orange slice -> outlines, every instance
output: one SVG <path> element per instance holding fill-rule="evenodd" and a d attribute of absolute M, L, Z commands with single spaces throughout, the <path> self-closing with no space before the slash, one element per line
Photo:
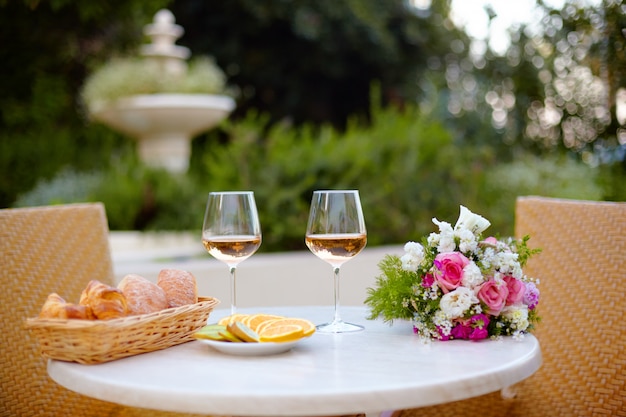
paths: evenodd
<path fill-rule="evenodd" d="M 302 327 L 303 331 L 303 336 L 305 337 L 309 336 L 315 332 L 316 328 L 314 324 L 308 320 L 300 318 L 283 318 L 279 319 L 274 319 L 263 323 L 261 327 L 257 329 L 257 333 L 262 333 L 271 328 L 286 325 L 297 325 Z"/>
<path fill-rule="evenodd" d="M 236 313 L 236 314 L 231 315 L 223 318 L 218 321 L 219 326 L 220 325 L 224 325 L 225 326 L 232 322 L 237 321 L 241 321 L 247 317 L 249 315 L 245 314 Z"/>
<path fill-rule="evenodd" d="M 242 322 L 252 330 L 256 332 L 261 324 L 266 322 L 270 320 L 281 319 L 285 317 L 281 316 L 267 314 L 253 314 L 241 320 Z"/>
<path fill-rule="evenodd" d="M 264 321 L 257 326 L 255 331 L 260 334 L 262 331 L 270 325 L 279 320 L 283 320 L 281 319 L 271 319 Z"/>
<path fill-rule="evenodd" d="M 259 335 L 260 342 L 272 342 L 279 343 L 295 341 L 304 337 L 304 331 L 302 326 L 294 324 L 284 324 L 286 325 L 275 326 L 271 326 L 264 329 L 262 331 Z"/>

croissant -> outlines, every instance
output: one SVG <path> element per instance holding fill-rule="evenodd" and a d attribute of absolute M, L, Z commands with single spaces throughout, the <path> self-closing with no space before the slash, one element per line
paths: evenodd
<path fill-rule="evenodd" d="M 72 319 L 95 319 L 93 312 L 89 306 L 73 304 L 74 303 L 68 303 L 60 296 L 56 293 L 51 293 L 42 307 L 38 318 L 49 318 Z"/>
<path fill-rule="evenodd" d="M 122 291 L 115 287 L 113 287 L 96 280 L 92 280 L 82 292 L 79 303 L 80 305 L 89 306 L 96 318 L 104 320 L 122 317 L 129 315 L 129 310 L 127 301 Z"/>

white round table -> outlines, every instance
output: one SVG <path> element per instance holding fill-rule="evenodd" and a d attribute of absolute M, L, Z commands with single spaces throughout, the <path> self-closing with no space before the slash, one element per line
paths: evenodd
<path fill-rule="evenodd" d="M 411 408 L 455 401 L 503 389 L 532 375 L 541 366 L 541 351 L 537 339 L 529 334 L 520 342 L 507 337 L 502 340 L 432 342 L 425 344 L 413 334 L 411 324 L 404 322 L 386 323 L 366 319 L 368 312 L 365 307 L 343 307 L 341 311 L 344 320 L 364 325 L 365 331 L 345 334 L 316 334 L 302 341 L 288 352 L 270 356 L 233 356 L 218 352 L 198 340 L 163 350 L 96 365 L 86 365 L 52 360 L 48 361 L 48 373 L 59 385 L 91 397 L 130 406 L 181 412 L 221 415 L 252 416 L 286 416 L 337 415 L 362 413 L 373 414 L 388 410 Z M 239 310 L 250 313 L 271 313 L 306 318 L 316 323 L 326 322 L 332 318 L 332 307 L 279 307 Z M 221 309 L 211 313 L 210 323 L 229 313 Z"/>

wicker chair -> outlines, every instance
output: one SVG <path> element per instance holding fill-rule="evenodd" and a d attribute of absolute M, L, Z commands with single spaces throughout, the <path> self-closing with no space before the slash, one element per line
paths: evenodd
<path fill-rule="evenodd" d="M 46 374 L 46 362 L 39 354 L 37 343 L 24 328 L 25 318 L 36 317 L 49 292 L 57 292 L 68 300 L 77 300 L 89 280 L 96 279 L 108 283 L 113 283 L 113 270 L 109 249 L 107 220 L 103 204 L 95 203 L 20 209 L 0 209 L 1 281 L 4 289 L 0 294 L 0 302 L 2 306 L 1 324 L 0 409 L 0 416 L 79 416 L 83 417 L 178 416 L 184 415 L 126 407 L 89 398 L 65 389 L 51 380 Z"/>
<path fill-rule="evenodd" d="M 626 302 L 626 203 L 590 202 L 534 197 L 519 197 L 516 203 L 516 236 L 530 235 L 529 246 L 543 249 L 542 253 L 532 257 L 524 271 L 529 275 L 540 278 L 541 300 L 538 308 L 542 319 L 535 333 L 541 344 L 544 363 L 535 375 L 513 387 L 514 398 L 504 398 L 499 392 L 454 403 L 396 412 L 395 416 L 409 417 L 416 416 L 541 416 L 626 416 Z"/>

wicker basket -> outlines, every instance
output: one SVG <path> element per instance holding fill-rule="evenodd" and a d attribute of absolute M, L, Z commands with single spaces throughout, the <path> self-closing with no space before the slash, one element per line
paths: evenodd
<path fill-rule="evenodd" d="M 38 338 L 42 357 L 85 364 L 94 364 L 106 362 L 138 354 L 159 350 L 194 340 L 193 333 L 198 329 L 206 325 L 210 313 L 219 302 L 215 297 L 200 297 L 198 303 L 164 310 L 154 313 L 107 320 L 49 319 L 29 318 L 26 322 L 26 327 Z"/>

